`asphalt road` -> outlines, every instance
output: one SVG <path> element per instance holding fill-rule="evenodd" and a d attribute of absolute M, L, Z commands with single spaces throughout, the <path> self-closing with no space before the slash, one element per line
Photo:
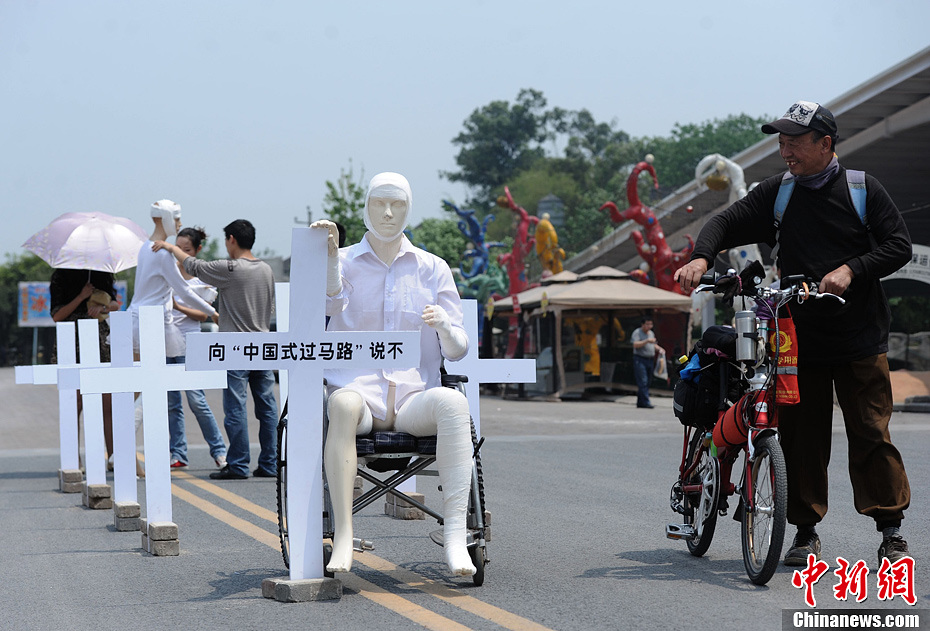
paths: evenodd
<path fill-rule="evenodd" d="M 191 467 L 174 475 L 174 518 L 180 529 L 181 556 L 155 558 L 141 551 L 139 534 L 114 531 L 111 512 L 84 509 L 79 495 L 57 492 L 57 396 L 50 386 L 13 386 L 12 370 L 0 371 L 0 629 L 380 629 L 781 629 L 783 610 L 805 609 L 803 591 L 791 585 L 792 571 L 782 566 L 766 587 L 751 585 L 743 569 L 738 522 L 721 517 L 711 549 L 702 559 L 690 556 L 684 543 L 665 539 L 665 524 L 677 520 L 668 505 L 669 489 L 676 476 L 682 435 L 668 399 L 656 398 L 656 410 L 637 410 L 634 396 L 606 401 L 543 402 L 482 399 L 483 462 L 492 529 L 486 578 L 483 587 L 448 577 L 439 548 L 427 537 L 435 522 L 393 520 L 371 506 L 355 519 L 356 535 L 375 541 L 376 550 L 357 555 L 353 572 L 343 577 L 345 594 L 340 601 L 285 604 L 261 597 L 262 579 L 287 575 L 277 545 L 274 480 L 212 481 L 207 476 L 214 466 L 190 414 Z M 830 512 L 819 529 L 830 570 L 814 587 L 818 611 L 844 607 L 855 610 L 884 609 L 913 614 L 900 595 L 888 601 L 879 600 L 875 560 L 879 539 L 871 521 L 853 510 L 841 417 L 835 419 Z M 929 628 L 930 572 L 922 561 L 930 557 L 927 482 L 930 478 L 930 414 L 896 413 L 891 430 L 908 468 L 913 501 L 903 528 L 917 565 L 913 583 L 924 628 Z M 836 557 L 865 561 L 871 569 L 864 603 L 834 599 Z M 418 490 L 437 499 L 434 478 L 424 478 Z M 208 396 L 216 412 L 221 411 L 219 392 Z M 138 487 L 144 511 L 144 484 Z"/>

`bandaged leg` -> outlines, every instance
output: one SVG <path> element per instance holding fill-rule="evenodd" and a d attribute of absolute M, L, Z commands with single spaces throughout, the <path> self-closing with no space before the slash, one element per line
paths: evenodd
<path fill-rule="evenodd" d="M 395 429 L 418 436 L 427 436 L 435 433 L 437 437 L 436 461 L 443 494 L 444 550 L 446 563 L 453 575 L 466 576 L 474 575 L 476 570 L 467 551 L 466 540 L 467 527 L 466 522 L 467 507 L 471 483 L 473 446 L 471 441 L 470 418 L 467 400 L 461 392 L 443 387 L 436 387 L 415 395 L 405 403 L 398 412 Z"/>
<path fill-rule="evenodd" d="M 327 408 L 329 421 L 324 452 L 324 463 L 333 512 L 332 516 L 334 531 L 332 556 L 326 568 L 330 572 L 350 572 L 353 559 L 353 541 L 352 508 L 354 483 L 357 471 L 357 456 L 355 438 L 358 433 L 369 433 L 371 426 L 371 414 L 361 396 L 353 390 L 341 389 L 330 395 Z"/>

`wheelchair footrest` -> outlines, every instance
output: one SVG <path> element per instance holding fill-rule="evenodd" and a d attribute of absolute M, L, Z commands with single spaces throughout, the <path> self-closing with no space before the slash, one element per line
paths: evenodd
<path fill-rule="evenodd" d="M 668 539 L 683 540 L 693 540 L 697 533 L 690 524 L 668 524 L 666 528 L 666 535 Z"/>

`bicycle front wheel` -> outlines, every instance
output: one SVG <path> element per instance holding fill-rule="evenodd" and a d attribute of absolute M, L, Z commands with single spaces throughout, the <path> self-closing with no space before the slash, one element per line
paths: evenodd
<path fill-rule="evenodd" d="M 289 539 L 287 523 L 287 456 L 286 452 L 287 424 L 287 418 L 282 418 L 279 422 L 277 429 L 277 509 L 279 536 L 282 555 L 285 567 L 289 568 Z"/>
<path fill-rule="evenodd" d="M 752 481 L 747 480 L 744 494 L 741 524 L 744 565 L 751 581 L 758 585 L 764 585 L 771 579 L 779 563 L 785 534 L 787 505 L 787 474 L 783 453 L 776 436 L 766 435 L 759 439 L 755 446 L 755 459 L 748 465 Z M 752 510 L 746 500 L 747 496 L 751 498 Z"/>

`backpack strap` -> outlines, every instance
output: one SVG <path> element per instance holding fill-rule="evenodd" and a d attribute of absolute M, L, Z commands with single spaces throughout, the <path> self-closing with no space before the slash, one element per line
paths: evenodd
<path fill-rule="evenodd" d="M 847 169 L 846 172 L 847 183 L 853 205 L 861 222 L 867 229 L 869 228 L 866 213 L 866 202 L 867 192 L 865 182 L 865 171 L 856 171 Z"/>
<path fill-rule="evenodd" d="M 777 263 L 777 256 L 780 246 L 780 225 L 785 211 L 794 189 L 795 184 L 795 180 L 790 171 L 786 171 L 783 176 L 776 199 L 774 207 L 774 224 L 776 235 L 776 243 L 771 253 L 772 260 Z"/>
<path fill-rule="evenodd" d="M 777 255 L 780 245 L 779 239 L 781 223 L 796 182 L 790 171 L 785 171 L 777 195 L 774 207 L 774 225 L 776 233 L 776 243 L 771 254 L 772 260 L 777 262 Z M 847 169 L 846 173 L 847 185 L 854 208 L 861 222 L 870 232 L 866 213 L 866 200 L 867 194 L 864 171 L 851 170 Z"/>

